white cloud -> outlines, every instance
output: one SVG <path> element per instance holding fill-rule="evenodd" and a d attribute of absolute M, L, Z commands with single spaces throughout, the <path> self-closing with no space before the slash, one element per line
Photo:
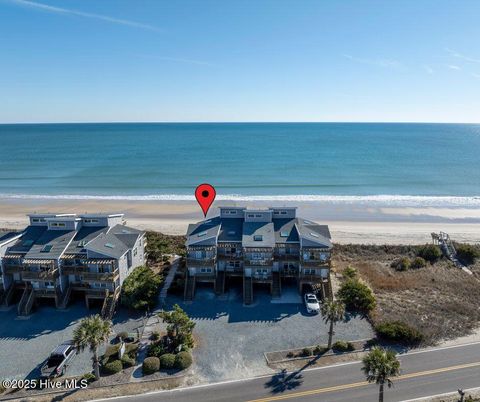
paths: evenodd
<path fill-rule="evenodd" d="M 480 59 L 477 59 L 457 52 L 451 49 L 447 48 L 445 50 L 452 56 L 459 59 L 472 63 L 480 63 Z"/>
<path fill-rule="evenodd" d="M 424 65 L 422 66 L 426 73 L 427 72 L 428 74 L 432 74 L 434 73 L 434 69 L 430 66 L 428 65 Z"/>
<path fill-rule="evenodd" d="M 454 70 L 461 70 L 461 67 L 457 65 L 447 65 L 448 68 Z"/>
<path fill-rule="evenodd" d="M 28 0 L 9 0 L 16 4 L 32 8 L 54 13 L 68 15 L 72 15 L 86 18 L 95 19 L 115 24 L 123 25 L 147 30 L 159 32 L 161 30 L 156 27 L 150 25 L 128 20 L 97 14 L 84 12 L 79 10 L 69 9 L 58 7 L 53 6 Z"/>

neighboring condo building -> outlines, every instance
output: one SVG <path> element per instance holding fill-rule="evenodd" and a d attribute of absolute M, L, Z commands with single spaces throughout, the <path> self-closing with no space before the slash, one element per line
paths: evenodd
<path fill-rule="evenodd" d="M 330 261 L 332 246 L 330 233 L 327 225 L 320 225 L 296 216 L 296 208 L 271 208 L 264 210 L 253 210 L 237 207 L 220 207 L 220 215 L 189 226 L 187 233 L 187 267 L 184 296 L 186 300 L 193 300 L 196 282 L 209 282 L 213 284 L 216 294 L 224 294 L 227 280 L 234 277 L 242 278 L 244 304 L 253 303 L 253 285 L 262 283 L 268 286 L 273 297 L 280 297 L 283 281 L 295 282 L 300 293 L 308 288 L 312 288 L 324 297 L 331 293 L 330 274 Z"/>
<path fill-rule="evenodd" d="M 0 251 L 3 289 L 2 303 L 8 305 L 13 301 L 16 292 L 22 295 L 17 309 L 20 316 L 29 314 L 34 304 L 44 299 L 51 299 L 57 308 L 65 308 L 74 294 L 83 296 L 88 307 L 93 299 L 102 302 L 102 315 L 111 319 L 124 280 L 134 268 L 144 264 L 145 256 L 145 232 L 125 226 L 122 214 L 30 214 L 30 225 L 21 233 L 9 234 L 10 238 L 2 243 L 0 237 Z"/>

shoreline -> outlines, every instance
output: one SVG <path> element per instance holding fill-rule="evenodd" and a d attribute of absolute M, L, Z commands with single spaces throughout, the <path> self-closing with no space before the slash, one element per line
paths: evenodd
<path fill-rule="evenodd" d="M 377 244 L 421 244 L 431 241 L 430 232 L 447 231 L 453 239 L 462 242 L 480 242 L 480 207 L 444 206 L 400 206 L 387 203 L 312 201 L 258 201 L 216 200 L 208 215 L 213 217 L 218 211 L 217 207 L 223 205 L 246 206 L 250 208 L 265 208 L 269 206 L 296 206 L 300 217 L 330 226 L 333 241 L 338 243 Z M 6 198 L 0 196 L 0 228 L 20 229 L 26 226 L 28 213 L 37 212 L 80 213 L 109 212 L 123 212 L 129 225 L 142 229 L 154 230 L 173 235 L 185 234 L 188 224 L 203 220 L 203 214 L 195 201 L 149 200 L 76 199 L 27 198 Z"/>

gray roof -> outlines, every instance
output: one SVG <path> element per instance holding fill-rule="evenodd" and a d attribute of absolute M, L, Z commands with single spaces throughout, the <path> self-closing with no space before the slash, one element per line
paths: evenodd
<path fill-rule="evenodd" d="M 275 219 L 273 220 L 275 232 L 275 243 L 282 243 L 293 242 L 298 243 L 299 239 L 298 232 L 296 228 L 296 223 L 297 221 L 295 217 L 290 219 Z M 285 234 L 287 236 L 281 236 Z"/>
<path fill-rule="evenodd" d="M 220 229 L 221 223 L 222 223 L 220 217 L 216 217 L 214 218 L 199 222 L 195 224 L 190 224 L 187 230 L 187 239 L 186 246 L 199 245 L 204 245 L 215 244 L 217 240 Z"/>
<path fill-rule="evenodd" d="M 25 258 L 34 259 L 58 259 L 65 250 L 77 232 L 73 230 L 70 231 L 66 230 L 46 230 L 35 242 L 25 256 Z"/>
<path fill-rule="evenodd" d="M 77 233 L 73 240 L 70 244 L 65 253 L 68 254 L 86 253 L 85 245 L 92 240 L 102 233 L 106 233 L 108 231 L 108 227 L 82 227 Z M 80 248 L 79 244 L 84 244 Z"/>
<path fill-rule="evenodd" d="M 8 242 L 11 241 L 16 238 L 16 237 L 21 235 L 21 232 L 2 231 L 0 231 L 0 245 Z"/>
<path fill-rule="evenodd" d="M 244 222 L 243 226 L 243 230 L 242 243 L 243 247 L 266 247 L 273 248 L 275 245 L 275 241 L 274 226 L 272 222 Z M 260 236 L 261 240 L 255 240 L 255 236 Z"/>
<path fill-rule="evenodd" d="M 21 238 L 17 240 L 17 242 L 13 245 L 7 249 L 7 253 L 27 253 L 32 247 L 35 242 L 41 237 L 43 233 L 47 231 L 47 226 L 28 226 L 23 233 Z"/>
<path fill-rule="evenodd" d="M 222 219 L 221 225 L 220 232 L 218 236 L 218 242 L 242 242 L 243 228 L 243 218 L 228 218 L 226 219 Z"/>
<path fill-rule="evenodd" d="M 302 240 L 305 246 L 315 247 L 315 246 L 327 248 L 331 248 L 332 244 L 330 238 L 330 233 L 327 225 L 319 225 L 313 222 L 297 218 L 297 229 Z"/>
<path fill-rule="evenodd" d="M 124 255 L 128 250 L 132 248 L 139 236 L 143 236 L 145 232 L 122 225 L 116 225 L 106 233 L 102 232 L 85 246 L 86 250 L 118 259 Z"/>

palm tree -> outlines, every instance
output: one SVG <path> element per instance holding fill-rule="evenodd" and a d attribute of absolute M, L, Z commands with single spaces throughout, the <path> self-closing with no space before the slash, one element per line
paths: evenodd
<path fill-rule="evenodd" d="M 98 351 L 98 347 L 107 342 L 112 332 L 112 325 L 111 321 L 102 319 L 100 315 L 96 314 L 89 317 L 83 318 L 73 332 L 73 340 L 76 347 L 81 351 L 88 347 L 93 354 L 93 361 L 95 376 L 98 381 L 100 374 Z"/>
<path fill-rule="evenodd" d="M 395 351 L 389 349 L 387 350 L 380 347 L 374 347 L 363 360 L 363 365 L 362 369 L 366 376 L 368 382 L 372 383 L 374 382 L 379 385 L 379 402 L 383 402 L 384 388 L 385 382 L 389 388 L 393 385 L 391 378 L 400 374 L 400 361 L 397 359 Z"/>
<path fill-rule="evenodd" d="M 332 348 L 332 343 L 334 332 L 334 325 L 338 322 L 344 320 L 345 316 L 345 306 L 342 302 L 338 301 L 329 300 L 325 300 L 321 307 L 321 312 L 324 322 L 330 324 L 329 333 L 328 345 L 328 349 Z"/>

